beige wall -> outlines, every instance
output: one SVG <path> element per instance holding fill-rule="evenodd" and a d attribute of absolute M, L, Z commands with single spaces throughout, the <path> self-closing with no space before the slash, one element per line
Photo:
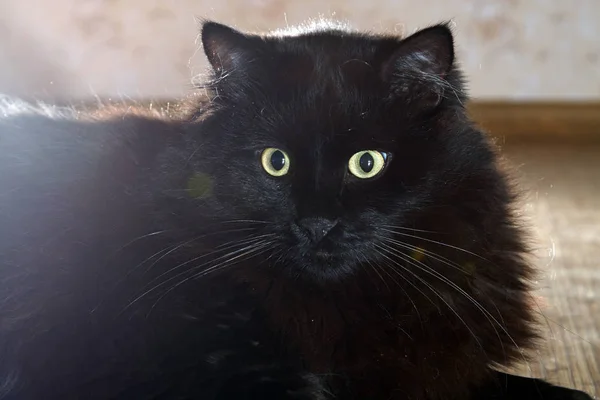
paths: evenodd
<path fill-rule="evenodd" d="M 415 29 L 440 20 L 451 19 L 456 23 L 459 56 L 470 79 L 471 94 L 479 98 L 576 99 L 600 99 L 600 0 L 329 0 L 140 0 L 0 0 L 0 92 L 24 95 L 49 96 L 88 96 L 94 92 L 102 96 L 170 96 L 182 94 L 189 88 L 190 76 L 204 71 L 206 64 L 195 42 L 197 29 L 193 16 L 205 17 L 234 25 L 241 29 L 262 30 L 298 23 L 319 14 L 347 20 L 357 28 L 385 31 L 411 32 Z"/>

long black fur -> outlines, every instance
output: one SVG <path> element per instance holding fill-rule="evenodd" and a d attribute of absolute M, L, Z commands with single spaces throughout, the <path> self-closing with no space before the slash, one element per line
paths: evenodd
<path fill-rule="evenodd" d="M 262 36 L 243 34 L 220 24 L 205 22 L 201 39 L 214 72 L 190 107 L 162 112 L 124 107 L 81 112 L 27 104 L 3 97 L 0 103 L 0 399 L 458 399 L 589 399 L 584 393 L 498 372 L 494 369 L 524 360 L 536 339 L 529 282 L 533 272 L 527 261 L 522 229 L 513 214 L 515 195 L 500 167 L 495 147 L 468 119 L 464 105 L 467 98 L 454 57 L 452 34 L 446 25 L 433 26 L 407 38 L 358 33 L 327 24 Z M 389 153 L 383 173 L 364 181 L 349 174 L 348 159 L 362 149 Z M 279 178 L 268 175 L 261 166 L 260 153 L 271 146 L 289 153 L 290 173 Z M 329 231 L 317 241 L 309 233 L 324 227 Z"/>

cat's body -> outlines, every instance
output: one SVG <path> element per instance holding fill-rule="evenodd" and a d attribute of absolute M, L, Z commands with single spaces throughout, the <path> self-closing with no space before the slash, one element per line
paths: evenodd
<path fill-rule="evenodd" d="M 573 399 L 581 394 L 540 382 L 497 374 L 490 368 L 523 360 L 535 337 L 528 282 L 532 272 L 526 261 L 522 233 L 512 215 L 513 194 L 499 168 L 494 146 L 467 120 L 460 77 L 453 63 L 452 37 L 445 26 L 432 27 L 404 41 L 326 29 L 288 38 L 247 36 L 209 22 L 203 28 L 203 44 L 216 76 L 209 86 L 209 101 L 178 115 L 110 111 L 109 116 L 65 114 L 49 115 L 29 109 L 9 115 L 10 102 L 3 105 L 0 128 L 0 399 L 76 398 L 97 399 L 448 399 L 527 398 Z"/>

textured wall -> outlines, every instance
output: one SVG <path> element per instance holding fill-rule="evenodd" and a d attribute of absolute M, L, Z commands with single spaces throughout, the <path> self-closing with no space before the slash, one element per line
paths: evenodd
<path fill-rule="evenodd" d="M 93 93 L 114 96 L 169 96 L 181 94 L 189 87 L 190 75 L 204 72 L 206 64 L 195 42 L 197 29 L 193 16 L 205 17 L 234 25 L 241 29 L 262 30 L 298 23 L 320 14 L 349 21 L 356 28 L 410 33 L 415 29 L 440 20 L 454 19 L 456 27 L 459 56 L 470 79 L 471 94 L 479 98 L 600 99 L 600 0 L 329 0 L 159 0 L 0 0 L 0 91 L 22 95 L 51 96 L 88 96 Z"/>

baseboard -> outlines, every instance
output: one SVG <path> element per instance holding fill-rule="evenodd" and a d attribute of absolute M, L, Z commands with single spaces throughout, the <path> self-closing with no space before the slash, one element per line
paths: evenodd
<path fill-rule="evenodd" d="M 527 141 L 594 142 L 600 142 L 600 102 L 507 102 L 473 101 L 468 106 L 470 114 L 477 124 L 492 135 L 509 142 Z"/>

